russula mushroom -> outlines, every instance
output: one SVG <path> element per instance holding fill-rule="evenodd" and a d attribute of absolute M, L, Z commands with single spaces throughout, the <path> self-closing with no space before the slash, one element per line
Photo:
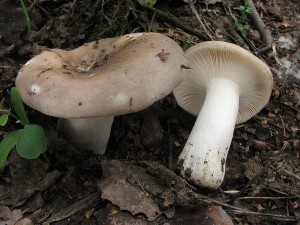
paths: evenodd
<path fill-rule="evenodd" d="M 106 148 L 114 116 L 135 112 L 143 109 L 170 93 L 183 79 L 184 75 L 182 65 L 186 63 L 185 55 L 177 43 L 164 35 L 157 33 L 134 33 L 115 38 L 109 38 L 91 42 L 73 50 L 67 51 L 59 49 L 52 49 L 45 51 L 31 59 L 21 68 L 16 79 L 16 85 L 24 101 L 28 106 L 48 115 L 61 118 L 59 122 L 59 129 L 63 130 L 67 138 L 79 148 L 91 149 L 98 153 L 103 154 Z"/>
<path fill-rule="evenodd" d="M 196 121 L 182 152 L 179 157 L 178 165 L 181 171 L 181 175 L 195 184 L 201 187 L 215 189 L 219 187 L 223 180 L 225 172 L 225 165 L 228 151 L 232 140 L 235 124 L 243 123 L 259 112 L 268 102 L 271 93 L 273 82 L 272 74 L 267 66 L 258 58 L 239 46 L 233 44 L 220 41 L 208 41 L 195 45 L 186 51 L 186 55 L 190 69 L 186 71 L 186 80 L 181 84 L 175 88 L 173 92 L 179 105 L 188 112 L 197 117 Z"/>

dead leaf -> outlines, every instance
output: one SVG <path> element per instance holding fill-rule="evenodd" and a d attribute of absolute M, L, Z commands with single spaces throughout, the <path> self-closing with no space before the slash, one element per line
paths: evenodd
<path fill-rule="evenodd" d="M 233 225 L 233 223 L 229 215 L 224 211 L 222 207 L 218 206 L 212 206 L 202 212 L 199 218 L 202 218 L 202 220 L 206 220 L 211 221 L 213 222 L 203 223 L 201 224 L 208 225 L 212 224 L 225 225 Z"/>
<path fill-rule="evenodd" d="M 0 206 L 0 225 L 33 225 L 33 224 L 30 219 L 26 218 L 23 218 L 22 220 L 23 214 L 21 210 L 12 210 L 12 211 L 6 206 Z"/>
<path fill-rule="evenodd" d="M 299 127 L 297 126 L 291 126 L 291 130 L 295 135 L 299 129 Z"/>
<path fill-rule="evenodd" d="M 211 206 L 207 208 L 186 209 L 184 208 L 178 209 L 176 214 L 173 219 L 174 223 L 174 224 L 191 225 L 233 225 L 233 223 L 231 217 L 224 211 L 222 207 L 218 206 Z"/>
<path fill-rule="evenodd" d="M 146 161 L 138 163 L 114 160 L 102 160 L 103 170 L 103 177 L 98 183 L 99 186 L 102 192 L 102 198 L 108 200 L 121 208 L 119 209 L 129 211 L 134 215 L 141 213 L 145 215 L 149 221 L 155 220 L 159 215 L 164 214 L 170 219 L 175 213 L 175 205 L 192 207 L 195 206 L 206 206 L 210 201 L 203 196 L 194 192 L 189 184 L 182 178 L 162 165 L 158 163 Z"/>
<path fill-rule="evenodd" d="M 290 23 L 287 21 L 285 21 L 281 23 L 282 26 L 286 28 L 289 27 L 290 27 Z"/>
<path fill-rule="evenodd" d="M 265 208 L 260 204 L 258 204 L 255 206 L 259 212 L 264 210 Z"/>
<path fill-rule="evenodd" d="M 121 210 L 128 210 L 134 215 L 141 213 L 145 214 L 149 221 L 153 221 L 164 212 L 168 217 L 172 217 L 173 215 L 168 213 L 171 209 L 173 212 L 174 202 L 171 202 L 166 206 L 170 208 L 161 211 L 158 203 L 161 195 L 165 188 L 158 183 L 148 174 L 141 168 L 138 167 L 132 163 L 115 160 L 105 160 L 102 162 L 103 166 L 103 176 L 98 184 L 102 192 L 101 198 L 111 201 L 114 204 L 120 207 Z"/>
<path fill-rule="evenodd" d="M 44 162 L 40 159 L 30 160 L 26 160 L 16 156 L 17 158 L 10 162 L 9 167 L 11 175 L 12 181 L 11 190 L 9 198 L 11 199 L 10 205 L 18 206 L 23 204 L 26 200 L 34 194 L 39 184 L 43 179 L 47 173 L 46 172 L 48 168 L 48 164 Z M 10 159 L 11 160 L 11 156 Z"/>

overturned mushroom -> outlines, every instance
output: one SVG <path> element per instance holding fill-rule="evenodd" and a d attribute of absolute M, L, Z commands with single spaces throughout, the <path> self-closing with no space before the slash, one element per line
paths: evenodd
<path fill-rule="evenodd" d="M 59 128 L 64 131 L 66 136 L 79 148 L 92 149 L 97 153 L 104 154 L 114 116 L 138 111 L 143 109 L 170 93 L 183 79 L 183 75 L 181 65 L 187 63 L 183 51 L 175 41 L 161 34 L 155 33 L 134 33 L 115 38 L 110 38 L 92 42 L 70 51 L 66 51 L 59 49 L 52 49 L 45 51 L 31 59 L 22 67 L 16 79 L 16 85 L 20 92 L 24 102 L 31 107 L 45 114 L 61 118 L 59 122 Z"/>
<path fill-rule="evenodd" d="M 273 81 L 272 75 L 268 67 L 259 59 L 241 47 L 229 43 L 218 41 L 213 41 L 209 42 L 203 42 L 194 46 L 187 50 L 186 55 L 190 69 L 186 70 L 187 80 L 177 87 L 174 91 L 175 98 L 180 106 L 184 109 L 197 117 L 197 119 L 184 148 L 179 158 L 179 165 L 183 176 L 192 182 L 199 186 L 213 189 L 219 187 L 223 180 L 225 172 L 225 166 L 227 155 L 232 139 L 235 125 L 246 121 L 259 112 L 267 103 L 271 93 Z"/>

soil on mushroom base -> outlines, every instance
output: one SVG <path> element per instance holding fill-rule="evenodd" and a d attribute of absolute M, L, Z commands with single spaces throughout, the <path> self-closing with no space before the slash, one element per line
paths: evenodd
<path fill-rule="evenodd" d="M 269 55 L 264 55 L 264 59 L 268 62 L 274 73 L 275 82 L 272 96 L 270 102 L 264 110 L 251 120 L 236 128 L 226 164 L 226 173 L 224 183 L 221 187 L 223 191 L 243 190 L 243 195 L 252 196 L 283 196 L 278 191 L 300 196 L 300 181 L 289 174 L 296 174 L 299 178 L 300 137 L 299 91 L 300 81 L 290 76 L 277 77 L 275 73 L 276 67 Z M 50 12 L 44 12 L 48 20 L 43 22 L 40 12 L 31 11 L 35 16 L 32 20 L 34 26 L 33 30 L 43 30 L 35 35 L 35 41 L 23 41 L 26 30 L 22 13 L 18 15 L 17 22 L 21 23 L 19 31 L 7 36 L 1 30 L 0 51 L 6 51 L 10 46 L 14 49 L 5 57 L 0 59 L 0 106 L 8 107 L 9 101 L 7 90 L 14 85 L 14 79 L 21 65 L 33 55 L 48 47 L 74 48 L 85 42 L 95 39 L 97 36 L 86 36 L 85 29 L 94 30 L 93 34 L 98 33 L 99 37 L 108 37 L 133 32 L 137 29 L 143 29 L 136 24 L 148 24 L 145 16 L 135 20 L 133 11 L 128 15 L 119 13 L 117 18 L 123 18 L 126 28 L 120 26 L 122 20 L 106 20 L 116 11 L 112 5 L 105 4 L 102 12 L 96 7 L 99 12 L 94 24 L 87 25 L 84 21 L 93 18 L 92 2 L 78 1 L 74 8 L 69 5 L 71 1 L 56 1 L 55 7 L 45 1 L 43 6 Z M 57 142 L 50 153 L 50 160 L 55 164 L 49 167 L 44 162 L 36 161 L 32 164 L 25 163 L 13 155 L 9 158 L 12 166 L 3 171 L 1 179 L 13 185 L 12 191 L 17 194 L 20 187 L 34 183 L 37 177 L 47 177 L 44 189 L 40 188 L 39 194 L 34 195 L 34 203 L 30 203 L 25 192 L 13 196 L 14 204 L 24 201 L 33 206 L 27 213 L 36 212 L 52 201 L 63 207 L 70 206 L 90 190 L 98 188 L 94 181 L 100 179 L 102 173 L 99 158 L 88 152 L 78 153 L 61 139 L 61 143 Z M 148 112 L 141 112 L 115 118 L 106 158 L 129 160 L 152 160 L 171 167 L 170 156 L 170 151 L 175 161 L 186 141 L 195 119 L 176 106 L 173 96 L 169 95 L 151 108 L 150 116 L 145 116 Z M 274 14 L 265 14 L 264 19 L 273 32 L 275 39 L 286 36 L 299 29 L 299 0 L 287 1 L 276 0 L 263 2 L 264 10 L 273 5 L 279 6 L 278 17 L 283 16 L 284 22 L 277 22 L 274 18 Z M 238 205 L 265 212 L 280 214 L 286 210 L 287 205 L 277 199 L 260 199 L 242 200 L 236 196 L 231 198 Z M 56 119 L 47 117 L 33 110 L 26 108 L 32 122 L 40 124 L 52 134 L 51 128 L 55 127 Z M 174 8 L 166 3 L 172 13 L 191 24 L 197 24 L 185 4 L 175 1 L 180 7 Z M 230 215 L 237 221 L 247 222 L 251 224 L 259 224 L 256 218 L 239 215 Z M 298 198 L 289 200 L 288 206 L 292 214 L 300 209 L 300 202 Z M 81 221 L 86 209 L 73 214 L 70 220 L 72 224 L 77 224 L 73 221 Z M 215 192 L 201 192 L 211 197 L 221 199 L 228 196 L 221 191 Z M 68 23 L 60 16 L 67 10 L 73 9 L 72 19 Z M 281 48 L 277 55 L 281 58 L 289 55 L 290 51 Z M 12 122 L 0 132 L 13 130 L 17 125 Z M 152 29 L 160 32 L 161 22 L 154 22 Z M 220 12 L 219 6 L 209 6 L 209 10 L 213 10 L 212 14 Z M 12 18 L 16 11 L 12 8 L 6 11 Z M 264 224 L 281 224 L 273 221 L 263 220 Z M 118 6 L 127 10 L 126 1 Z M 67 220 L 62 220 L 54 224 L 68 224 Z M 55 196 L 57 187 L 62 190 L 59 196 Z M 23 170 L 25 174 L 16 173 L 21 168 L 28 168 Z M 164 27 L 163 32 L 170 34 L 170 30 Z M 21 177 L 26 177 L 28 182 L 20 181 Z M 98 207 L 104 207 L 107 203 L 103 201 Z M 39 171 L 32 172 L 32 168 L 39 168 Z M 30 193 L 37 189 L 30 189 Z M 10 178 L 14 175 L 14 181 Z M 102 25 L 98 23 L 101 19 Z"/>

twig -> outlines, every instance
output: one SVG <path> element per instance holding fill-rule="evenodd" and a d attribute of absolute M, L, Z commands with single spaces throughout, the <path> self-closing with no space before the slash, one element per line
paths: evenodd
<path fill-rule="evenodd" d="M 289 194 L 282 191 L 272 188 L 267 187 L 263 187 L 263 189 L 267 190 L 269 193 L 271 191 L 281 195 L 289 196 L 287 195 Z M 298 196 L 299 197 L 300 199 L 300 196 Z"/>
<path fill-rule="evenodd" d="M 240 214 L 245 215 L 253 215 L 263 217 L 267 217 L 271 220 L 289 221 L 299 221 L 300 219 L 300 217 L 298 216 L 287 216 L 278 214 L 262 213 L 249 211 L 241 210 L 227 210 L 228 213 Z"/>
<path fill-rule="evenodd" d="M 296 221 L 300 220 L 300 217 L 298 216 L 290 216 L 274 214 L 267 213 L 263 213 L 255 212 L 247 210 L 237 207 L 230 205 L 229 204 L 217 201 L 218 200 L 211 199 L 212 202 L 221 206 L 232 209 L 234 210 L 225 210 L 226 212 L 231 213 L 247 215 L 254 215 L 264 217 L 271 217 L 269 218 L 275 220 L 290 221 Z"/>
<path fill-rule="evenodd" d="M 299 221 L 300 219 L 300 217 L 298 216 L 290 216 L 274 214 L 266 213 L 262 213 L 250 211 L 245 209 L 230 205 L 226 203 L 218 201 L 219 200 L 212 199 L 208 197 L 206 197 L 206 200 L 227 208 L 232 209 L 234 210 L 225 210 L 226 212 L 231 213 L 247 215 L 254 215 L 262 217 L 267 217 L 270 219 L 274 220 L 289 221 Z M 205 198 L 201 195 L 200 194 L 201 198 L 199 199 L 203 199 Z M 285 197 L 288 198 L 290 197 Z"/>
<path fill-rule="evenodd" d="M 199 22 L 201 26 L 204 30 L 210 39 L 210 40 L 214 40 L 214 39 L 210 34 L 203 22 L 195 7 L 195 6 L 192 0 L 185 0 L 183 1 L 187 3 L 194 14 Z"/>
<path fill-rule="evenodd" d="M 179 19 L 174 16 L 170 14 L 168 14 L 158 9 L 144 5 L 143 7 L 148 10 L 152 12 L 156 13 L 156 15 L 160 17 L 172 25 L 179 28 L 184 31 L 192 35 L 197 36 L 200 40 L 204 41 L 208 41 L 210 39 L 205 35 L 203 34 L 198 31 L 185 26 L 181 23 Z"/>
<path fill-rule="evenodd" d="M 221 16 L 218 22 L 221 27 L 226 30 L 233 40 L 240 46 L 246 49 L 247 50 L 249 50 L 249 48 L 242 38 L 241 37 L 236 31 L 233 25 L 230 21 L 227 16 Z"/>
<path fill-rule="evenodd" d="M 210 32 L 215 35 L 215 33 L 211 28 L 207 22 L 206 19 L 210 21 L 212 20 L 207 17 L 203 17 L 203 20 L 205 25 Z"/>
<path fill-rule="evenodd" d="M 279 113 L 279 117 L 282 125 L 283 130 L 283 134 L 286 138 L 286 135 L 285 126 L 281 115 Z"/>
<path fill-rule="evenodd" d="M 151 32 L 153 24 L 156 14 L 157 13 L 153 13 L 150 23 L 148 26 L 148 32 Z"/>
<path fill-rule="evenodd" d="M 283 104 L 293 109 L 299 113 L 300 111 L 300 110 L 291 105 L 287 103 L 283 102 Z"/>
<path fill-rule="evenodd" d="M 248 4 L 251 9 L 251 13 L 250 11 L 249 17 L 258 30 L 261 36 L 262 36 L 265 43 L 265 47 L 262 48 L 257 50 L 256 53 L 259 54 L 260 54 L 271 49 L 272 49 L 273 39 L 271 32 L 271 30 L 265 25 L 263 21 L 260 17 L 252 0 L 243 0 L 244 4 L 248 3 Z"/>
<path fill-rule="evenodd" d="M 262 199 L 263 200 L 277 200 L 288 199 L 292 199 L 299 198 L 298 196 L 294 196 L 288 197 L 289 196 L 274 197 L 268 196 L 270 197 L 266 196 L 259 197 L 255 196 L 246 196 L 244 197 L 239 197 L 236 199 L 245 200 L 251 200 L 255 199 L 256 200 Z"/>
<path fill-rule="evenodd" d="M 300 181 L 300 177 L 295 174 L 294 174 L 291 172 L 287 170 L 284 169 L 280 170 L 284 172 L 284 173 L 297 180 Z"/>
<path fill-rule="evenodd" d="M 32 4 L 31 2 L 31 4 L 28 8 L 28 12 L 31 12 L 34 6 L 38 4 L 39 2 L 39 0 L 34 0 Z"/>
<path fill-rule="evenodd" d="M 96 192 L 91 194 L 85 198 L 77 202 L 72 205 L 57 212 L 51 215 L 51 216 L 47 221 L 43 223 L 43 225 L 47 225 L 53 222 L 56 222 L 64 219 L 85 208 L 95 203 L 98 197 L 99 197 L 99 193 Z"/>

